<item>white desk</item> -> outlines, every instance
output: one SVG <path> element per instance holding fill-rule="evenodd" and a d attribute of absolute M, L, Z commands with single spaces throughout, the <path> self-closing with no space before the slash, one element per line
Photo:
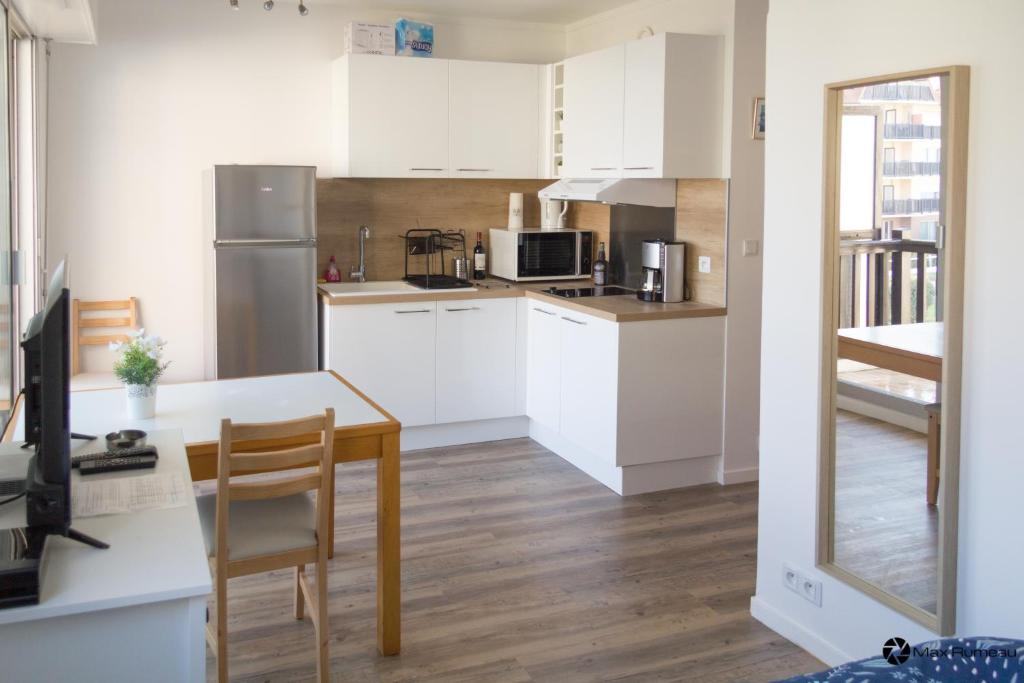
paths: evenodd
<path fill-rule="evenodd" d="M 70 419 L 72 431 L 103 437 L 108 432 L 126 428 L 153 430 L 175 428 L 182 430 L 192 481 L 216 479 L 220 420 L 226 417 L 238 422 L 267 422 L 303 417 L 323 412 L 328 406 L 335 409 L 334 463 L 368 460 L 377 460 L 377 534 L 378 650 L 388 656 L 400 651 L 400 423 L 340 377 L 328 371 L 227 380 L 161 385 L 158 390 L 155 418 L 134 421 L 126 416 L 124 389 L 71 392 Z M 4 440 L 21 441 L 23 433 L 20 398 Z M 334 515 L 329 516 L 331 541 L 334 537 Z M 294 445 L 302 440 L 287 440 L 277 446 Z"/>
<path fill-rule="evenodd" d="M 0 679 L 14 681 L 205 681 L 205 645 L 206 597 L 213 591 L 181 433 L 174 430 L 150 432 L 149 442 L 158 447 L 160 458 L 155 469 L 95 475 L 102 478 L 125 477 L 180 471 L 189 485 L 190 503 L 183 507 L 72 520 L 73 528 L 110 544 L 110 549 L 100 550 L 60 537 L 49 537 L 39 605 L 0 610 Z M 25 526 L 24 502 L 20 501 L 0 507 L 0 528 Z M 0 457 L 25 453 L 13 444 L 0 445 Z M 95 451 L 96 443 L 73 442 L 73 453 Z M 81 475 L 72 472 L 72 495 Z"/>

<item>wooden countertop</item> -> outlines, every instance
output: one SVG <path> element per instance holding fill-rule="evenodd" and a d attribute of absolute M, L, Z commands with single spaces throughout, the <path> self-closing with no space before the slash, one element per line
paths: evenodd
<path fill-rule="evenodd" d="M 544 293 L 543 290 L 553 286 L 568 288 L 594 286 L 588 281 L 561 281 L 518 283 L 490 279 L 474 282 L 475 289 L 447 290 L 425 290 L 414 292 L 344 295 L 331 294 L 322 287 L 318 288 L 321 298 L 331 305 L 351 305 L 381 303 L 399 303 L 421 301 L 439 301 L 526 297 L 615 322 L 630 322 L 685 318 L 725 316 L 728 311 L 725 307 L 694 302 L 670 303 L 654 303 L 640 301 L 633 295 L 598 297 L 589 297 L 582 299 L 569 299 Z"/>

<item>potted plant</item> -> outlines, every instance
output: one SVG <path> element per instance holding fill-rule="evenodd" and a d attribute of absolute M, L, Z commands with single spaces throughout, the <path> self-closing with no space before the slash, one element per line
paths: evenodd
<path fill-rule="evenodd" d="M 143 328 L 129 333 L 130 339 L 126 342 L 112 342 L 109 347 L 119 355 L 114 365 L 114 374 L 125 384 L 128 416 L 137 419 L 154 417 L 155 412 L 157 381 L 170 363 L 161 361 L 165 341 L 155 336 L 145 336 Z"/>

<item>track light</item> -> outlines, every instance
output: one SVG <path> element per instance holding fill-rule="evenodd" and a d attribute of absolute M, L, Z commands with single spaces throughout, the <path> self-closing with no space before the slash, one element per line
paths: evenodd
<path fill-rule="evenodd" d="M 301 16 L 308 16 L 309 10 L 304 4 L 303 0 L 299 0 L 298 11 Z"/>
<path fill-rule="evenodd" d="M 229 4 L 231 8 L 235 10 L 239 10 L 239 0 L 229 0 Z"/>
<path fill-rule="evenodd" d="M 274 7 L 274 0 L 266 0 L 263 4 L 263 8 L 267 11 L 271 11 Z"/>

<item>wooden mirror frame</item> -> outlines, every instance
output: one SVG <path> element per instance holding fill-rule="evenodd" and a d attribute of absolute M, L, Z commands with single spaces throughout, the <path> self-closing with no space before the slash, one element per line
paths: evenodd
<path fill-rule="evenodd" d="M 943 636 L 953 635 L 956 623 L 957 552 L 964 281 L 964 254 L 966 238 L 966 203 L 970 70 L 968 66 L 947 66 L 833 83 L 825 86 L 822 318 L 821 421 L 819 454 L 817 568 Z M 945 259 L 942 280 L 945 298 L 943 311 L 944 337 L 941 400 L 943 407 L 940 453 L 939 514 L 936 612 L 932 614 L 838 566 L 834 561 L 836 404 L 837 390 L 837 332 L 839 320 L 839 189 L 842 95 L 845 89 L 945 75 L 943 100 L 942 193 Z"/>

